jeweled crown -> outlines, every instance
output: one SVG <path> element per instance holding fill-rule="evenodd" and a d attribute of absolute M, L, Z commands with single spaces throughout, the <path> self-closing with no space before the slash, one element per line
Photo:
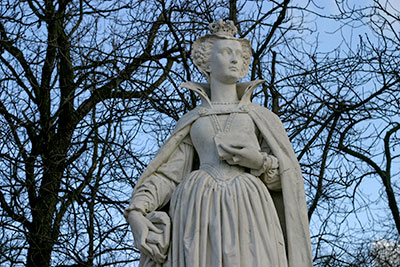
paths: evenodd
<path fill-rule="evenodd" d="M 218 22 L 211 23 L 209 26 L 209 28 L 211 32 L 212 35 L 215 35 L 223 37 L 234 37 L 237 31 L 237 29 L 233 22 L 231 21 L 224 22 L 221 18 Z"/>

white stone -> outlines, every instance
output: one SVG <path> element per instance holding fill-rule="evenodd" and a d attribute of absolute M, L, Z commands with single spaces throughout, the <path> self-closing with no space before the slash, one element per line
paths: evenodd
<path fill-rule="evenodd" d="M 279 118 L 271 112 L 250 101 L 251 93 L 262 81 L 236 83 L 248 72 L 250 53 L 249 40 L 233 38 L 234 26 L 221 21 L 211 26 L 212 34 L 199 38 L 193 46 L 194 62 L 209 79 L 210 84 L 200 84 L 189 82 L 183 85 L 200 94 L 202 105 L 184 116 L 178 123 L 176 129 L 140 178 L 132 196 L 132 200 L 125 213 L 135 239 L 135 245 L 142 253 L 140 266 L 198 267 L 247 266 L 301 267 L 312 266 L 312 261 L 303 181 L 298 162 Z M 159 210 L 168 203 L 170 207 L 168 214 Z M 196 170 L 193 162 L 198 155 L 200 167 Z"/>

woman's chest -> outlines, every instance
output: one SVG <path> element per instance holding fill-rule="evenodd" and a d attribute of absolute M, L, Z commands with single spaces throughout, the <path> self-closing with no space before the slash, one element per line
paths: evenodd
<path fill-rule="evenodd" d="M 231 113 L 227 114 L 212 114 L 201 117 L 195 121 L 191 128 L 190 134 L 192 141 L 196 148 L 200 146 L 209 144 L 214 143 L 215 136 L 219 135 L 234 136 L 238 133 L 241 135 L 248 136 L 252 140 L 256 135 L 256 128 L 253 121 L 247 113 Z"/>

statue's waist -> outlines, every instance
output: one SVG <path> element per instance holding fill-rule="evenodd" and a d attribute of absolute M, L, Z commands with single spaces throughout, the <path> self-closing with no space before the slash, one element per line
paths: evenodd
<path fill-rule="evenodd" d="M 202 170 L 206 172 L 217 181 L 228 181 L 232 179 L 245 172 L 245 168 L 235 165 L 223 164 L 201 163 L 199 170 Z"/>

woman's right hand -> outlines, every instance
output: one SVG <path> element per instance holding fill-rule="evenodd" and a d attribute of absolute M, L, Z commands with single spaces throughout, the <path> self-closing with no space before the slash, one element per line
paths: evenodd
<path fill-rule="evenodd" d="M 165 260 L 165 256 L 159 251 L 158 252 L 157 246 L 152 246 L 150 247 L 147 241 L 148 236 L 150 231 L 160 234 L 162 234 L 162 230 L 158 229 L 153 223 L 140 212 L 135 210 L 133 210 L 128 213 L 128 221 L 130 225 L 135 241 L 135 246 L 140 252 L 145 254 L 157 262 Z"/>

